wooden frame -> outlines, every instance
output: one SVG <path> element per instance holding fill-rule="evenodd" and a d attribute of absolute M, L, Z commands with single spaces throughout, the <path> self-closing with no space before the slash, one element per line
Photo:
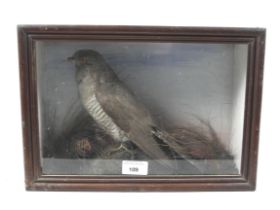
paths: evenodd
<path fill-rule="evenodd" d="M 237 28 L 163 27 L 114 26 L 18 26 L 18 33 L 22 111 L 23 138 L 24 142 L 25 176 L 26 190 L 35 190 L 106 191 L 214 191 L 221 190 L 225 191 L 240 190 L 254 190 L 256 186 L 256 177 L 258 145 L 260 118 L 264 55 L 265 37 L 265 29 Z M 248 60 L 243 138 L 242 157 L 240 175 L 213 175 L 159 176 L 134 176 L 130 177 L 124 176 L 96 176 L 82 175 L 78 176 L 66 175 L 43 175 L 40 165 L 37 90 L 36 77 L 36 69 L 34 63 L 34 47 L 36 40 L 55 40 L 69 40 L 73 39 L 78 40 L 96 40 L 151 41 L 159 42 L 161 41 L 180 42 L 223 43 L 244 43 L 248 44 Z"/>

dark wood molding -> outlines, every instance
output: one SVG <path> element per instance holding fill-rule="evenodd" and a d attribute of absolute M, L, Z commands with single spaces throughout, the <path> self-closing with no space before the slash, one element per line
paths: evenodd
<path fill-rule="evenodd" d="M 261 102 L 264 57 L 265 39 L 265 29 L 257 28 L 224 28 L 202 27 L 180 27 L 126 26 L 41 26 L 23 25 L 18 27 L 19 57 L 20 69 L 22 119 L 24 150 L 25 174 L 26 189 L 31 190 L 69 190 L 74 191 L 78 190 L 109 191 L 215 191 L 221 190 L 225 191 L 236 190 L 254 190 L 256 186 L 256 178 Z M 144 177 L 142 176 L 129 177 L 125 176 L 63 176 L 43 175 L 40 166 L 39 141 L 38 114 L 36 72 L 34 54 L 34 42 L 39 39 L 76 40 L 106 40 L 145 41 L 162 42 L 166 41 L 173 42 L 195 42 L 218 43 L 247 43 L 249 47 L 246 89 L 246 95 L 244 127 L 242 159 L 241 174 L 237 176 L 151 176 Z"/>

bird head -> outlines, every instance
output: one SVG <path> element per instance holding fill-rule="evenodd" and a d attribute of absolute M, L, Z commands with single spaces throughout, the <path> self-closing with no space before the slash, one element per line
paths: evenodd
<path fill-rule="evenodd" d="M 90 75 L 94 81 L 101 83 L 103 83 L 111 81 L 111 80 L 116 78 L 115 74 L 111 69 L 101 54 L 93 50 L 87 49 L 83 49 L 75 52 L 72 56 L 68 58 L 69 61 L 73 61 L 75 62 L 76 70 L 76 78 L 78 82 L 82 80 L 82 78 L 83 78 L 90 73 Z"/>
<path fill-rule="evenodd" d="M 101 55 L 97 52 L 93 50 L 87 49 L 83 49 L 75 52 L 72 56 L 67 59 L 69 61 L 74 61 L 76 66 L 78 67 L 87 64 L 96 64 L 101 62 L 99 61 L 103 59 Z"/>
<path fill-rule="evenodd" d="M 102 71 L 101 72 L 102 67 L 104 64 L 104 60 L 101 54 L 93 50 L 87 49 L 82 49 L 77 51 L 71 56 L 66 60 L 70 61 L 74 61 L 76 68 L 76 78 L 79 84 L 85 76 L 86 77 L 90 72 L 91 77 L 96 81 L 97 81 Z"/>

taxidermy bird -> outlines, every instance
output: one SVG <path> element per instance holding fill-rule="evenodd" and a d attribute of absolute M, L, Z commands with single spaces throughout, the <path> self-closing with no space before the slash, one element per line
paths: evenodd
<path fill-rule="evenodd" d="M 161 139 L 164 133 L 156 124 L 148 110 L 144 107 L 142 103 L 138 101 L 134 94 L 124 85 L 109 65 L 105 60 L 102 55 L 95 51 L 91 50 L 78 50 L 67 60 L 74 60 L 76 69 L 76 81 L 78 85 L 79 93 L 80 98 L 84 107 L 90 115 L 106 133 L 110 135 L 115 141 L 120 143 L 120 148 L 123 147 L 123 143 L 128 141 L 132 142 L 147 155 L 151 158 L 159 160 L 164 165 L 168 165 L 165 160 L 169 158 L 166 154 L 160 147 L 156 139 L 157 138 L 165 142 L 166 140 Z"/>
<path fill-rule="evenodd" d="M 123 143 L 130 141 L 151 158 L 158 160 L 161 164 L 172 168 L 171 164 L 165 160 L 170 158 L 162 148 L 162 144 L 168 147 L 170 151 L 174 151 L 182 158 L 206 158 L 208 157 L 193 151 L 200 151 L 196 148 L 206 148 L 201 151 L 207 151 L 209 157 L 214 154 L 218 156 L 225 151 L 219 143 L 218 138 L 212 138 L 213 140 L 206 144 L 208 139 L 203 137 L 196 132 L 190 132 L 185 129 L 178 131 L 174 134 L 166 132 L 161 128 L 157 124 L 150 113 L 145 107 L 137 98 L 124 84 L 119 78 L 100 53 L 92 50 L 78 50 L 67 60 L 74 60 L 76 69 L 76 81 L 78 86 L 80 99 L 84 107 L 90 115 L 96 122 L 115 142 L 120 144 L 120 148 L 127 150 Z M 190 141 L 195 141 L 196 143 L 190 145 Z M 191 151 L 187 148 L 195 148 Z"/>

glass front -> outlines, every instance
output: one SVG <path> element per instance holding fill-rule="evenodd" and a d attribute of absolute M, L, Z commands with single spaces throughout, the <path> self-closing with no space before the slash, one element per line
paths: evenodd
<path fill-rule="evenodd" d="M 195 43 L 84 41 L 36 40 L 36 62 L 37 74 L 41 163 L 43 173 L 50 175 L 212 175 L 240 175 L 245 96 L 248 46 L 243 44 Z"/>

